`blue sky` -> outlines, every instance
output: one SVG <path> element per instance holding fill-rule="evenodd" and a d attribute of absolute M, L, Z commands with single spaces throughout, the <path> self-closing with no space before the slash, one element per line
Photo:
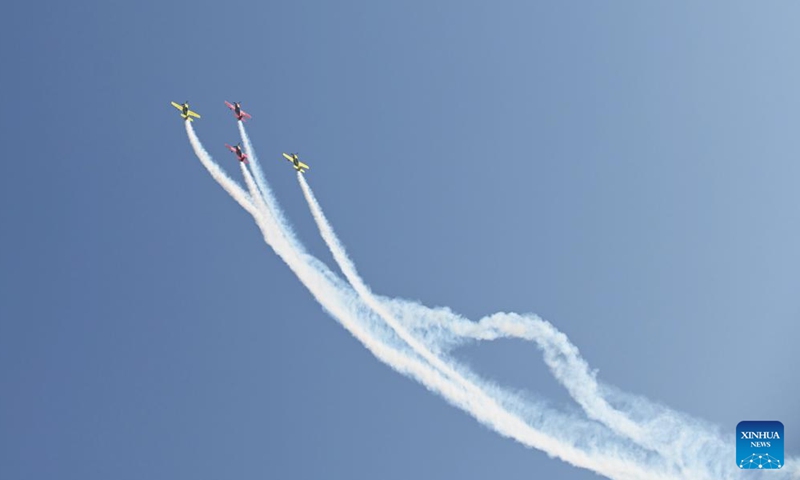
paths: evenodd
<path fill-rule="evenodd" d="M 785 424 L 787 454 L 800 455 L 796 346 L 800 334 L 799 249 L 797 110 L 800 105 L 796 6 L 786 2 L 755 6 L 742 2 L 666 3 L 484 2 L 198 2 L 88 2 L 5 5 L 0 34 L 3 104 L 0 127 L 6 146 L 0 210 L 0 478 L 487 478 L 597 478 L 498 435 L 377 360 L 323 311 L 287 267 L 265 246 L 251 219 L 216 185 L 191 152 L 180 120 L 168 102 L 188 100 L 203 117 L 194 126 L 212 155 L 238 180 L 238 165 L 222 144 L 238 142 L 236 125 L 222 101 L 241 101 L 253 118 L 247 127 L 274 191 L 308 251 L 334 267 L 282 151 L 298 151 L 311 166 L 308 180 L 360 271 L 376 292 L 451 308 L 473 320 L 498 311 L 535 312 L 565 332 L 605 383 L 641 395 L 732 432 L 739 420 L 779 419 Z M 530 343 L 503 341 L 459 349 L 455 357 L 482 376 L 567 410 L 577 409 Z"/>

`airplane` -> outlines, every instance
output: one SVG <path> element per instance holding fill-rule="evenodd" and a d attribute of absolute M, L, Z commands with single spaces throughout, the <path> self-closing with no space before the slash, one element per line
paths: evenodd
<path fill-rule="evenodd" d="M 309 166 L 301 162 L 300 161 L 297 153 L 291 154 L 283 153 L 283 155 L 287 160 L 291 162 L 296 170 L 301 173 L 305 173 L 305 170 L 310 168 Z"/>
<path fill-rule="evenodd" d="M 187 121 L 192 121 L 195 119 L 191 117 L 200 118 L 200 115 L 195 112 L 190 110 L 188 102 L 184 102 L 183 105 L 178 104 L 175 102 L 171 102 L 172 106 L 176 108 L 181 111 L 181 116 Z"/>
<path fill-rule="evenodd" d="M 240 143 L 233 147 L 227 144 L 224 145 L 232 152 L 236 154 L 239 161 L 241 162 L 248 163 L 247 156 L 247 155 L 243 153 Z"/>
<path fill-rule="evenodd" d="M 251 118 L 251 115 L 243 111 L 241 108 L 240 102 L 235 102 L 232 104 L 226 101 L 225 102 L 226 106 L 233 111 L 235 116 L 239 121 L 243 121 Z"/>

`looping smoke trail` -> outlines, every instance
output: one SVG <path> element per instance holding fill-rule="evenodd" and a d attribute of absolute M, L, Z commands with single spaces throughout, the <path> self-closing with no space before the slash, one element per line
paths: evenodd
<path fill-rule="evenodd" d="M 732 442 L 723 442 L 718 429 L 713 426 L 653 403 L 646 399 L 622 393 L 600 384 L 579 351 L 566 336 L 549 323 L 536 316 L 510 313 L 498 313 L 474 322 L 463 318 L 447 309 L 432 309 L 411 301 L 392 299 L 381 299 L 399 316 L 413 325 L 415 330 L 426 332 L 425 340 L 445 352 L 467 340 L 489 341 L 501 338 L 514 338 L 534 342 L 542 352 L 546 364 L 553 375 L 567 390 L 570 395 L 582 408 L 588 417 L 602 423 L 618 434 L 628 438 L 642 447 L 656 452 L 673 463 L 689 478 L 701 478 L 701 472 L 714 471 L 712 478 L 725 478 L 726 467 L 717 472 L 714 464 L 708 464 L 708 458 L 734 458 Z M 620 405 L 616 409 L 609 399 L 612 395 Z"/>
<path fill-rule="evenodd" d="M 513 337 L 536 341 L 544 353 L 546 363 L 556 377 L 585 410 L 589 418 L 600 421 L 609 426 L 616 432 L 630 438 L 638 444 L 650 448 L 652 444 L 639 426 L 622 413 L 614 409 L 601 397 L 594 373 L 589 371 L 588 364 L 581 358 L 577 348 L 569 342 L 566 336 L 548 323 L 538 318 L 527 318 L 516 315 L 497 315 L 483 320 L 477 324 L 450 314 L 446 319 L 440 317 L 440 325 L 463 337 L 482 339 L 496 338 L 500 336 Z M 466 389 L 472 387 L 461 376 L 408 333 L 395 316 L 373 293 L 358 274 L 357 270 L 324 214 L 304 176 L 298 174 L 299 183 L 323 238 L 344 275 L 368 306 L 381 316 L 414 350 L 419 353 L 435 367 L 460 383 L 467 383 Z M 438 347 L 435 336 L 427 335 L 428 343 Z M 419 305 L 415 312 L 425 318 L 423 307 Z M 475 395 L 484 393 L 477 389 L 470 389 Z"/>
<path fill-rule="evenodd" d="M 499 433 L 577 466 L 591 470 L 612 479 L 665 479 L 672 478 L 713 479 L 732 478 L 727 468 L 722 476 L 708 470 L 693 473 L 694 468 L 687 468 L 653 454 L 590 421 L 567 415 L 527 400 L 523 400 L 495 386 L 487 384 L 468 372 L 457 372 L 455 366 L 432 354 L 431 349 L 418 344 L 413 348 L 416 340 L 408 334 L 401 336 L 393 324 L 389 329 L 359 295 L 314 257 L 308 254 L 294 236 L 266 182 L 255 181 L 242 164 L 242 170 L 253 204 L 236 199 L 254 217 L 266 241 L 287 264 L 322 306 L 377 357 L 398 371 L 415 379 Z M 219 168 L 209 157 L 204 160 L 200 152 L 205 153 L 198 141 L 194 151 L 215 179 L 235 198 L 242 189 L 223 184 L 228 177 L 215 175 Z M 467 337 L 450 326 L 436 326 L 455 344 Z M 406 322 L 415 332 L 425 323 L 433 310 L 418 306 L 426 320 Z M 245 144 L 256 172 L 261 173 L 248 138 Z M 394 310 L 402 301 L 382 301 Z M 430 331 L 421 337 L 428 343 L 434 343 Z M 245 140 L 244 128 L 240 126 L 240 131 Z"/>
<path fill-rule="evenodd" d="M 576 466 L 592 470 L 610 478 L 621 479 L 641 479 L 647 472 L 641 466 L 644 453 L 635 448 L 624 448 L 595 424 L 537 405 L 531 413 L 532 405 L 492 386 L 487 386 L 488 395 L 479 396 L 467 391 L 424 361 L 379 320 L 352 290 L 315 258 L 307 254 L 301 244 L 293 245 L 293 236 L 285 235 L 288 230 L 278 223 L 271 213 L 279 210 L 278 204 L 266 205 L 264 201 L 272 195 L 260 196 L 250 173 L 243 166 L 242 172 L 255 204 L 250 211 L 264 235 L 265 240 L 287 264 L 323 307 L 370 350 L 375 356 L 396 370 L 415 379 L 502 435 L 513 438 L 527 446 L 536 448 Z M 499 396 L 505 400 L 503 406 L 490 398 Z M 665 479 L 672 477 L 656 473 L 652 478 Z M 576 433 L 580 433 L 580 438 L 570 438 Z M 538 427 L 530 426 L 524 419 Z M 226 189 L 233 193 L 237 189 Z"/>
<path fill-rule="evenodd" d="M 501 337 L 514 337 L 536 342 L 543 351 L 546 362 L 555 376 L 568 390 L 584 409 L 590 418 L 601 421 L 620 433 L 645 446 L 650 443 L 639 425 L 629 419 L 623 413 L 613 409 L 599 394 L 599 384 L 575 345 L 571 344 L 565 335 L 554 328 L 551 324 L 536 317 L 524 317 L 517 315 L 499 314 L 474 323 L 453 314 L 439 325 L 462 337 L 481 339 L 491 339 Z M 405 341 L 436 367 L 456 379 L 460 376 L 432 354 L 427 347 L 421 345 L 401 326 L 393 313 L 377 298 L 359 275 L 356 268 L 323 212 L 304 176 L 298 173 L 298 180 L 312 214 L 329 249 L 346 278 L 366 303 L 392 326 Z M 436 347 L 442 347 L 431 341 L 430 334 L 427 340 Z M 427 318 L 426 314 L 418 318 Z"/>
<path fill-rule="evenodd" d="M 400 339 L 413 349 L 405 355 L 419 355 L 429 362 L 435 364 L 434 369 L 427 366 L 421 370 L 409 369 L 404 360 L 392 362 L 384 357 L 380 350 L 371 347 L 373 340 L 354 333 L 378 358 L 383 360 L 399 371 L 415 378 L 431 390 L 440 394 L 450 402 L 470 413 L 480 421 L 505 436 L 513 438 L 528 446 L 542 450 L 575 465 L 594 470 L 613 478 L 640 478 L 643 473 L 632 455 L 629 459 L 622 455 L 613 456 L 603 453 L 603 460 L 596 459 L 572 445 L 573 441 L 565 441 L 552 434 L 531 427 L 517 414 L 512 413 L 510 408 L 502 406 L 490 395 L 483 391 L 474 383 L 428 352 L 398 325 L 391 325 L 393 332 L 399 335 Z M 540 408 L 539 417 L 548 417 L 551 424 L 562 425 L 568 422 L 575 428 L 583 430 L 591 437 L 602 437 L 602 432 L 597 432 L 594 425 L 583 423 L 575 419 L 567 419 L 560 413 Z M 258 199 L 256 203 L 262 217 L 255 219 L 265 232 L 265 239 L 270 244 L 270 230 L 277 226 L 274 218 L 269 218 L 270 212 L 278 210 L 277 204 L 270 207 L 264 204 L 263 199 Z M 257 188 L 247 169 L 242 165 L 243 176 L 252 196 L 257 198 Z M 320 303 L 327 308 L 330 297 L 318 295 L 316 288 L 301 277 L 301 281 L 310 289 Z M 300 277 L 299 272 L 291 260 L 283 256 L 282 249 L 273 247 Z M 340 322 L 348 329 L 352 329 L 352 319 L 339 317 Z M 556 432 L 563 429 L 549 428 Z M 659 474 L 650 478 L 662 478 Z M 502 393 L 510 400 L 508 393 Z M 442 376 L 441 369 L 447 377 Z"/>
<path fill-rule="evenodd" d="M 609 391 L 601 386 L 576 346 L 569 342 L 568 338 L 549 323 L 535 316 L 501 313 L 485 318 L 476 323 L 465 319 L 445 309 L 437 312 L 414 302 L 379 299 L 358 274 L 355 266 L 325 216 L 304 176 L 298 175 L 299 183 L 323 238 L 337 263 L 349 282 L 370 307 L 391 325 L 398 323 L 400 318 L 414 318 L 408 325 L 416 326 L 430 351 L 444 352 L 462 339 L 491 340 L 503 337 L 521 339 L 535 342 L 544 355 L 545 361 L 552 373 L 582 408 L 589 418 L 601 422 L 615 432 L 670 461 L 685 478 L 702 478 L 710 473 L 712 478 L 721 478 L 734 469 L 708 463 L 707 458 L 734 458 L 732 443 L 723 442 L 717 429 L 702 422 L 654 404 L 645 399 L 617 393 L 628 404 L 625 410 L 613 407 L 607 398 Z"/>

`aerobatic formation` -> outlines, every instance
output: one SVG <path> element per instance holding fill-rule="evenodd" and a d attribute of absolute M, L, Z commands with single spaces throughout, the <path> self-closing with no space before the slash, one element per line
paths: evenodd
<path fill-rule="evenodd" d="M 180 111 L 180 115 L 187 123 L 192 121 L 196 118 L 201 118 L 199 114 L 189 109 L 189 105 L 187 101 L 180 105 L 174 101 L 170 104 Z M 253 117 L 241 109 L 241 102 L 235 102 L 232 104 L 225 100 L 225 105 L 233 112 L 236 119 L 241 123 Z M 300 161 L 297 153 L 288 154 L 283 152 L 283 157 L 291 163 L 297 172 L 302 173 L 311 168 L 308 165 Z M 244 152 L 240 143 L 234 146 L 225 144 L 226 148 L 236 155 L 237 159 L 242 163 L 248 163 L 248 155 Z"/>
<path fill-rule="evenodd" d="M 416 302 L 375 294 L 361 277 L 324 214 L 303 174 L 309 167 L 294 154 L 282 154 L 297 171 L 297 179 L 322 236 L 344 278 L 306 250 L 283 213 L 261 169 L 243 122 L 253 117 L 243 111 L 239 102 L 225 103 L 237 120 L 241 143 L 234 147 L 226 145 L 238 158 L 245 189 L 227 175 L 204 148 L 190 123 L 200 116 L 185 104 L 171 103 L 180 111 L 193 152 L 210 174 L 235 201 L 252 216 L 267 243 L 309 291 L 316 301 L 379 360 L 418 382 L 497 433 L 568 463 L 615 480 L 653 479 L 722 480 L 742 478 L 735 457 L 735 446 L 728 431 L 600 382 L 575 345 L 552 324 L 532 314 L 497 313 L 473 322 L 446 308 L 430 308 Z M 581 414 L 568 407 L 559 409 L 546 402 L 535 400 L 480 376 L 453 358 L 451 351 L 469 341 L 489 341 L 501 338 L 516 338 L 535 343 L 551 373 L 581 409 Z M 800 479 L 800 458 L 786 458 L 781 471 L 769 471 L 770 479 Z M 765 472 L 747 472 L 760 479 Z"/>

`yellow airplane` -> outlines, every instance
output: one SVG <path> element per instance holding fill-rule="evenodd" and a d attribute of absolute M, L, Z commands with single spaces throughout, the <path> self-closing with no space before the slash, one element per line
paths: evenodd
<path fill-rule="evenodd" d="M 191 117 L 200 118 L 200 115 L 195 112 L 190 110 L 188 102 L 185 102 L 181 105 L 175 102 L 171 102 L 172 106 L 176 108 L 181 111 L 181 116 L 187 121 L 192 121 L 195 119 Z"/>
<path fill-rule="evenodd" d="M 291 162 L 296 170 L 301 173 L 305 173 L 305 170 L 310 169 L 310 167 L 300 161 L 296 153 L 292 154 L 283 153 L 283 155 L 287 160 Z"/>

